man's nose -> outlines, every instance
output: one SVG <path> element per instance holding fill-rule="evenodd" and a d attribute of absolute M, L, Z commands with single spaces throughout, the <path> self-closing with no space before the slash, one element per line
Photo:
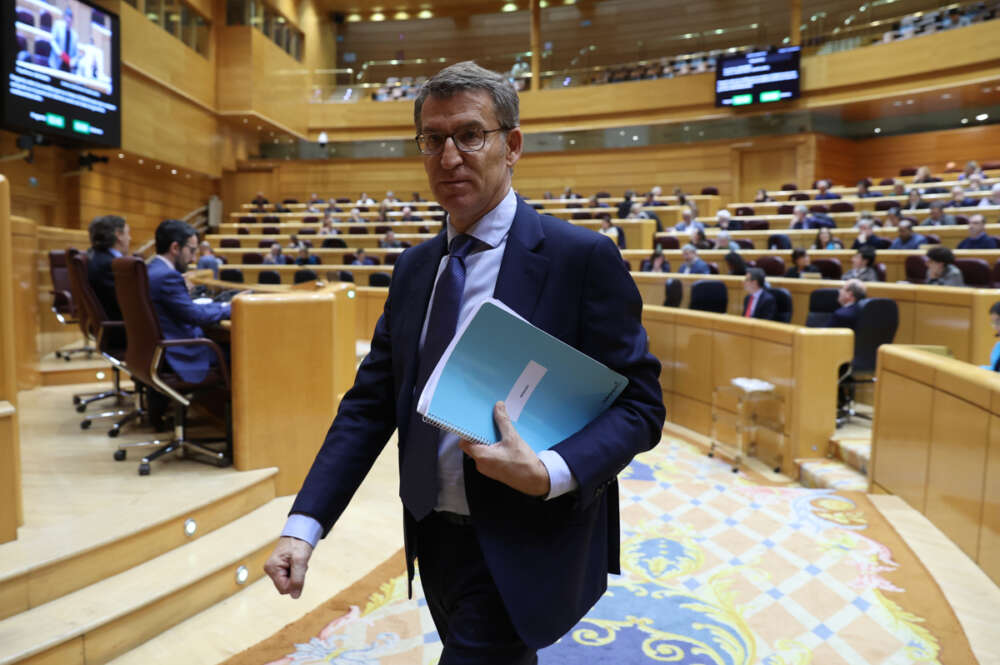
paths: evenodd
<path fill-rule="evenodd" d="M 441 154 L 441 163 L 444 168 L 448 169 L 456 167 L 462 163 L 462 157 L 461 152 L 456 145 L 453 137 L 446 137 L 444 145 Z"/>

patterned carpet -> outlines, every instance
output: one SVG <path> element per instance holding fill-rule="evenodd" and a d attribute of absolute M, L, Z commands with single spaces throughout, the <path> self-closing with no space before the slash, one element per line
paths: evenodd
<path fill-rule="evenodd" d="M 698 665 L 850 665 L 922 663 L 975 663 L 967 641 L 941 592 L 914 555 L 862 493 L 761 485 L 743 473 L 732 474 L 727 463 L 707 458 L 696 447 L 668 438 L 659 447 L 637 458 L 622 475 L 623 575 L 609 577 L 609 591 L 569 634 L 539 654 L 542 665 L 564 665 L 591 662 L 630 664 L 662 662 Z M 396 575 L 345 614 L 322 607 L 282 633 L 229 661 L 230 665 L 382 664 L 436 664 L 441 648 L 422 597 L 406 600 L 405 576 Z"/>

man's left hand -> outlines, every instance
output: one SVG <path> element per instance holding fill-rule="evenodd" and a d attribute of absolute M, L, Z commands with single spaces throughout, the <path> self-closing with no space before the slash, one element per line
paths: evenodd
<path fill-rule="evenodd" d="M 494 419 L 502 437 L 500 441 L 492 445 L 484 445 L 464 440 L 460 442 L 461 449 L 474 460 L 477 470 L 484 475 L 509 486 L 527 495 L 539 497 L 547 496 L 550 490 L 550 481 L 547 469 L 536 454 L 524 441 L 517 432 L 507 413 L 505 405 L 502 401 L 495 404 L 494 411 Z"/>

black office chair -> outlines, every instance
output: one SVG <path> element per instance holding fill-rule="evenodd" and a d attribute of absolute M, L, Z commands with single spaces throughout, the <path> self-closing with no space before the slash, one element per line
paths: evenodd
<path fill-rule="evenodd" d="M 835 288 L 820 288 L 811 292 L 809 303 L 809 310 L 807 314 L 806 323 L 806 327 L 826 327 L 832 317 L 832 314 L 840 307 L 838 299 L 839 290 Z"/>
<path fill-rule="evenodd" d="M 244 276 L 241 270 L 233 268 L 225 268 L 220 270 L 219 275 L 219 279 L 223 281 L 239 283 L 244 283 Z"/>
<path fill-rule="evenodd" d="M 894 300 L 887 298 L 868 298 L 859 302 L 859 314 L 854 331 L 855 336 L 854 355 L 851 362 L 842 366 L 838 383 L 837 427 L 841 426 L 855 416 L 870 419 L 869 415 L 857 413 L 854 407 L 855 390 L 857 385 L 875 382 L 877 351 L 882 344 L 890 344 L 894 339 L 899 323 L 898 306 Z"/>
<path fill-rule="evenodd" d="M 294 284 L 316 281 L 318 277 L 315 271 L 306 268 L 302 268 L 295 271 L 293 280 Z"/>
<path fill-rule="evenodd" d="M 727 312 L 728 302 L 728 291 L 724 282 L 714 280 L 697 280 L 691 285 L 689 309 L 723 314 Z"/>
<path fill-rule="evenodd" d="M 774 321 L 785 323 L 790 323 L 793 311 L 793 302 L 790 292 L 786 289 L 778 287 L 769 287 L 765 290 L 774 297 L 776 304 L 776 309 Z"/>
<path fill-rule="evenodd" d="M 347 270 L 339 270 L 337 273 L 337 281 L 344 282 L 354 282 L 354 276 L 352 272 Z"/>
<path fill-rule="evenodd" d="M 325 237 L 322 242 L 321 245 L 322 248 L 346 248 L 347 246 L 346 242 L 342 238 L 334 237 Z"/>
<path fill-rule="evenodd" d="M 673 278 L 668 278 L 665 283 L 665 295 L 664 306 L 669 307 L 679 307 L 683 297 L 683 293 L 682 284 L 680 280 Z"/>
<path fill-rule="evenodd" d="M 390 286 L 391 280 L 391 274 L 386 272 L 374 272 L 369 275 L 369 286 L 376 287 L 386 287 Z"/>
<path fill-rule="evenodd" d="M 768 238 L 768 249 L 773 249 L 788 250 L 792 249 L 792 244 L 788 234 L 771 234 Z"/>
<path fill-rule="evenodd" d="M 72 248 L 68 250 L 51 250 L 48 255 L 50 276 L 52 284 L 52 289 L 50 293 L 53 297 L 51 310 L 59 323 L 64 325 L 79 326 L 86 341 L 86 322 L 81 320 L 78 305 L 74 302 L 70 287 L 68 272 L 67 253 L 79 251 Z M 91 345 L 86 343 L 82 346 L 69 349 L 56 350 L 55 357 L 69 361 L 73 353 L 86 353 L 89 360 L 96 349 Z"/>
<path fill-rule="evenodd" d="M 281 284 L 280 274 L 274 270 L 262 270 L 258 275 L 258 284 Z"/>

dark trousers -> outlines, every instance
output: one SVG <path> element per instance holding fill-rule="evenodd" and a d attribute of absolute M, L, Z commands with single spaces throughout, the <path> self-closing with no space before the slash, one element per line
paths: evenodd
<path fill-rule="evenodd" d="M 516 632 L 486 564 L 473 527 L 443 514 L 435 512 L 418 524 L 417 531 L 417 556 L 421 582 L 429 609 L 444 647 L 439 665 L 537 665 L 537 652 L 523 643 Z"/>

